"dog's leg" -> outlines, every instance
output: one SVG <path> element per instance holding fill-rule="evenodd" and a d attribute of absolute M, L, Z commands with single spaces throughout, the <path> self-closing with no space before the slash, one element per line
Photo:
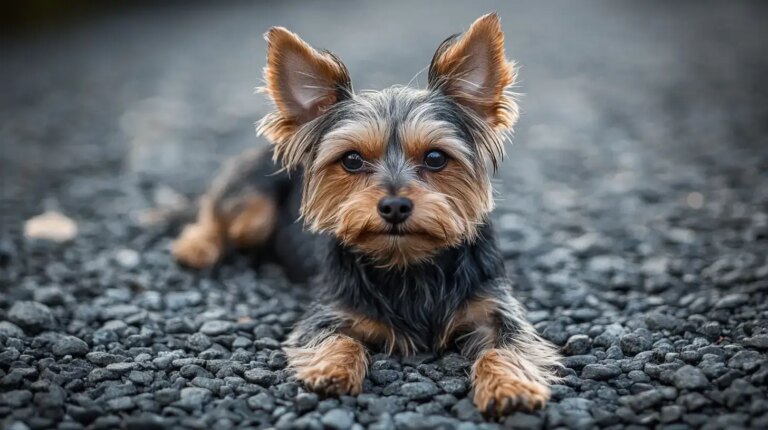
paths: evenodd
<path fill-rule="evenodd" d="M 367 351 L 361 341 L 341 332 L 345 323 L 346 315 L 327 306 L 315 305 L 307 313 L 296 327 L 287 340 L 285 349 L 290 366 L 295 370 L 297 378 L 311 390 L 324 394 L 336 395 L 361 393 L 368 363 Z"/>
<path fill-rule="evenodd" d="M 471 375 L 474 392 L 474 402 L 480 411 L 490 414 L 504 414 L 517 410 L 533 410 L 543 407 L 550 397 L 550 384 L 558 379 L 554 372 L 558 364 L 559 356 L 554 346 L 539 336 L 531 324 L 526 320 L 523 307 L 511 295 L 508 289 L 500 286 L 491 297 L 472 301 L 461 314 L 459 323 L 468 332 L 459 339 L 465 354 L 475 359 Z"/>
<path fill-rule="evenodd" d="M 229 218 L 227 225 L 227 238 L 236 248 L 244 249 L 260 245 L 268 239 L 274 229 L 278 210 L 276 203 L 273 199 L 265 195 L 255 192 L 243 198 L 238 208 Z"/>
<path fill-rule="evenodd" d="M 220 258 L 227 246 L 243 249 L 257 246 L 265 242 L 270 236 L 275 228 L 279 210 L 278 193 L 288 185 L 287 175 L 283 172 L 275 174 L 279 169 L 271 160 L 267 151 L 257 150 L 247 152 L 231 160 L 213 182 L 209 191 L 202 197 L 198 217 L 194 223 L 186 226 L 179 237 L 172 245 L 172 252 L 179 262 L 193 268 L 203 268 L 211 266 Z"/>
<path fill-rule="evenodd" d="M 224 227 L 222 221 L 216 215 L 212 200 L 204 196 L 201 200 L 200 208 L 195 223 L 185 226 L 179 237 L 173 242 L 171 250 L 176 260 L 187 266 L 195 268 L 205 268 L 213 265 L 221 256 L 225 243 Z"/>

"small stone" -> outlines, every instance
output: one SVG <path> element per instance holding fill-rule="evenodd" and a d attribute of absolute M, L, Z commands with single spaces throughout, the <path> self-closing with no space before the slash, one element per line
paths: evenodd
<path fill-rule="evenodd" d="M 598 255 L 590 259 L 588 263 L 588 270 L 604 274 L 620 272 L 626 270 L 627 263 L 622 257 L 611 255 Z"/>
<path fill-rule="evenodd" d="M 737 353 L 732 357 L 728 361 L 728 367 L 744 370 L 749 370 L 755 368 L 759 364 L 760 360 L 760 353 L 756 351 L 744 350 Z"/>
<path fill-rule="evenodd" d="M 224 381 L 218 379 L 203 377 L 196 377 L 191 381 L 191 385 L 198 387 L 207 389 L 213 392 L 218 392 L 224 384 Z"/>
<path fill-rule="evenodd" d="M 177 310 L 189 307 L 193 307 L 199 305 L 202 301 L 202 294 L 197 291 L 185 291 L 181 292 L 169 292 L 165 297 L 166 306 L 172 310 Z"/>
<path fill-rule="evenodd" d="M 404 408 L 404 399 L 396 396 L 387 396 L 370 402 L 367 407 L 369 412 L 375 416 L 378 416 L 382 414 L 394 414 L 403 410 Z"/>
<path fill-rule="evenodd" d="M 584 379 L 605 380 L 613 378 L 621 375 L 622 371 L 618 366 L 614 365 L 590 364 L 585 366 L 582 372 L 581 378 Z"/>
<path fill-rule="evenodd" d="M 390 383 L 398 380 L 401 376 L 401 372 L 396 370 L 388 369 L 375 369 L 370 372 L 369 377 L 375 384 L 380 385 L 386 385 Z"/>
<path fill-rule="evenodd" d="M 191 364 L 185 364 L 180 368 L 179 373 L 184 377 L 188 379 L 192 379 L 199 376 L 206 377 L 213 377 L 214 375 L 210 372 L 199 365 L 189 363 Z"/>
<path fill-rule="evenodd" d="M 52 348 L 52 352 L 57 356 L 63 356 L 67 355 L 80 356 L 84 355 L 89 352 L 89 347 L 87 343 L 77 337 L 71 336 L 64 336 L 55 342 Z"/>
<path fill-rule="evenodd" d="M 460 395 L 466 393 L 468 389 L 468 382 L 466 378 L 462 377 L 449 377 L 439 381 L 438 384 L 445 392 L 451 394 Z"/>
<path fill-rule="evenodd" d="M 234 326 L 232 322 L 219 320 L 214 320 L 212 321 L 207 321 L 200 327 L 199 331 L 205 335 L 214 336 L 227 333 L 231 331 Z"/>
<path fill-rule="evenodd" d="M 134 405 L 132 398 L 127 396 L 123 396 L 121 397 L 115 398 L 108 401 L 107 404 L 110 410 L 117 411 L 123 411 L 132 409 Z"/>
<path fill-rule="evenodd" d="M 458 427 L 458 423 L 455 419 L 438 415 L 425 415 L 414 412 L 408 411 L 399 413 L 394 416 L 395 427 L 398 429 L 408 430 L 427 429 L 452 429 Z"/>
<path fill-rule="evenodd" d="M 593 343 L 595 346 L 599 346 L 607 348 L 614 344 L 618 342 L 621 336 L 625 335 L 625 330 L 621 325 L 617 323 L 613 323 L 605 327 L 604 332 L 594 338 Z"/>
<path fill-rule="evenodd" d="M 470 398 L 464 398 L 451 407 L 451 411 L 454 416 L 463 421 L 478 421 L 482 420 L 482 416 L 479 411 Z"/>
<path fill-rule="evenodd" d="M 565 354 L 570 356 L 587 354 L 589 352 L 591 343 L 589 336 L 581 334 L 577 334 L 572 336 L 567 340 L 563 350 Z"/>
<path fill-rule="evenodd" d="M 0 267 L 7 267 L 11 262 L 14 258 L 17 252 L 15 245 L 8 239 L 0 239 Z"/>
<path fill-rule="evenodd" d="M 446 374 L 456 376 L 464 376 L 471 365 L 470 361 L 461 355 L 453 353 L 448 353 L 438 361 L 441 368 L 445 370 Z"/>
<path fill-rule="evenodd" d="M 695 411 L 700 409 L 712 403 L 711 401 L 698 392 L 691 392 L 681 396 L 677 399 L 677 403 L 682 405 L 689 411 Z"/>
<path fill-rule="evenodd" d="M 135 370 L 133 370 L 129 373 L 128 379 L 136 384 L 143 385 L 149 385 L 153 382 L 153 377 L 152 372 L 148 372 Z"/>
<path fill-rule="evenodd" d="M 651 340 L 646 337 L 636 333 L 632 333 L 624 335 L 620 339 L 621 348 L 624 354 L 631 357 L 641 352 L 650 350 L 652 346 Z"/>
<path fill-rule="evenodd" d="M 736 293 L 734 294 L 730 294 L 723 297 L 715 303 L 714 307 L 717 309 L 733 309 L 749 302 L 749 295 L 741 293 Z"/>
<path fill-rule="evenodd" d="M 344 409 L 340 409 L 332 409 L 324 414 L 321 420 L 322 424 L 328 428 L 340 430 L 349 429 L 354 422 L 354 414 L 350 411 Z"/>
<path fill-rule="evenodd" d="M 566 367 L 572 369 L 579 370 L 583 368 L 587 365 L 597 363 L 597 358 L 592 355 L 571 355 L 573 356 L 562 357 L 561 363 Z"/>
<path fill-rule="evenodd" d="M 135 268 L 140 264 L 141 260 L 139 253 L 135 250 L 124 248 L 116 251 L 114 256 L 115 260 L 122 268 L 127 269 L 131 269 Z"/>
<path fill-rule="evenodd" d="M 257 349 L 269 349 L 276 350 L 280 348 L 280 342 L 274 339 L 266 337 L 267 338 L 261 338 L 257 339 L 253 342 L 253 346 Z"/>
<path fill-rule="evenodd" d="M 665 394 L 660 390 L 651 389 L 629 397 L 623 400 L 627 405 L 631 407 L 634 411 L 639 412 L 656 406 L 662 402 L 665 398 Z"/>
<path fill-rule="evenodd" d="M 12 390 L 0 394 L 0 404 L 9 406 L 15 408 L 19 408 L 29 404 L 33 397 L 32 391 L 24 390 Z"/>
<path fill-rule="evenodd" d="M 579 308 L 575 309 L 567 314 L 572 319 L 577 322 L 588 322 L 594 320 L 602 314 L 599 310 L 591 308 Z"/>
<path fill-rule="evenodd" d="M 174 402 L 180 399 L 180 390 L 173 388 L 167 388 L 158 390 L 154 393 L 154 397 L 156 401 L 162 405 L 166 405 Z"/>
<path fill-rule="evenodd" d="M 234 348 L 246 348 L 250 347 L 253 343 L 250 339 L 247 338 L 242 336 L 239 336 L 233 341 L 232 346 Z"/>
<path fill-rule="evenodd" d="M 55 285 L 50 287 L 46 287 L 36 288 L 33 295 L 34 297 L 34 301 L 42 303 L 51 306 L 55 306 L 64 304 L 65 300 L 65 296 L 61 289 Z"/>
<path fill-rule="evenodd" d="M 679 389 L 696 390 L 706 388 L 709 384 L 708 379 L 700 369 L 689 365 L 685 365 L 680 368 L 674 373 L 673 378 L 674 385 Z"/>
<path fill-rule="evenodd" d="M 186 387 L 181 389 L 180 397 L 180 401 L 186 405 L 195 409 L 199 409 L 203 407 L 201 406 L 212 398 L 212 394 L 210 390 L 204 388 L 194 387 Z"/>
<path fill-rule="evenodd" d="M 276 376 L 274 372 L 268 370 L 262 369 L 253 369 L 245 372 L 244 374 L 245 378 L 249 381 L 257 384 L 264 387 L 268 387 L 272 385 L 276 380 Z"/>
<path fill-rule="evenodd" d="M 625 357 L 620 347 L 616 345 L 611 345 L 606 351 L 606 358 L 614 360 L 619 360 L 625 358 Z"/>
<path fill-rule="evenodd" d="M 202 333 L 196 333 L 191 335 L 187 338 L 186 345 L 188 349 L 199 352 L 206 350 L 212 345 L 212 342 L 208 336 Z"/>
<path fill-rule="evenodd" d="M 31 218 L 26 221 L 24 225 L 24 235 L 27 239 L 38 240 L 45 240 L 60 243 L 67 242 L 75 238 L 78 232 L 77 224 L 73 220 L 58 212 L 53 211 L 49 211 Z"/>
<path fill-rule="evenodd" d="M 401 395 L 413 400 L 424 400 L 429 398 L 438 393 L 438 388 L 433 382 L 412 382 L 410 383 L 406 383 L 401 386 L 399 391 Z"/>
<path fill-rule="evenodd" d="M 129 362 L 119 362 L 117 363 L 108 364 L 106 367 L 107 370 L 120 374 L 124 374 L 137 367 L 137 363 Z"/>
<path fill-rule="evenodd" d="M 683 413 L 682 407 L 675 405 L 670 405 L 668 406 L 663 406 L 661 410 L 660 419 L 661 423 L 669 423 L 674 422 L 680 419 Z"/>
<path fill-rule="evenodd" d="M 86 355 L 86 359 L 92 363 L 102 367 L 111 364 L 126 361 L 127 359 L 126 357 L 108 353 L 100 351 L 93 351 L 95 352 L 90 352 Z"/>
<path fill-rule="evenodd" d="M 645 320 L 647 325 L 650 330 L 660 330 L 664 329 L 668 330 L 672 330 L 676 329 L 679 325 L 679 321 L 675 317 L 657 312 L 652 312 L 647 315 Z"/>
<path fill-rule="evenodd" d="M 637 382 L 648 382 L 650 381 L 650 377 L 644 372 L 640 370 L 632 370 L 627 375 L 632 381 Z"/>
<path fill-rule="evenodd" d="M 768 349 L 768 334 L 761 334 L 759 335 L 755 335 L 749 338 L 745 339 L 745 345 L 753 347 L 757 349 L 764 350 Z"/>
<path fill-rule="evenodd" d="M 548 340 L 557 345 L 564 345 L 568 338 L 568 334 L 565 329 L 561 324 L 550 324 L 541 333 L 544 338 Z"/>
<path fill-rule="evenodd" d="M 23 338 L 25 335 L 23 331 L 20 327 L 13 323 L 8 321 L 0 321 L 0 334 L 8 337 L 19 338 Z"/>
<path fill-rule="evenodd" d="M 248 398 L 247 403 L 250 408 L 255 410 L 260 409 L 265 411 L 270 412 L 275 409 L 275 401 L 273 397 L 264 391 Z"/>
<path fill-rule="evenodd" d="M 20 301 L 15 303 L 8 312 L 8 319 L 13 323 L 26 330 L 30 330 L 33 334 L 48 329 L 53 329 L 54 323 L 54 318 L 50 308 L 43 304 L 31 301 Z"/>
<path fill-rule="evenodd" d="M 538 416 L 521 412 L 517 412 L 509 417 L 504 422 L 504 428 L 524 430 L 538 430 L 543 428 L 543 418 Z"/>
<path fill-rule="evenodd" d="M 318 395 L 314 393 L 300 393 L 295 400 L 298 411 L 303 414 L 316 408 L 319 400 Z"/>

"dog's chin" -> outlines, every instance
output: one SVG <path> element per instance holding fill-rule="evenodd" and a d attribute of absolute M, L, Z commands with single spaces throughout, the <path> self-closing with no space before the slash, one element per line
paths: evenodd
<path fill-rule="evenodd" d="M 354 240 L 347 242 L 347 244 L 367 255 L 382 266 L 390 267 L 395 266 L 403 267 L 425 261 L 442 249 L 450 245 L 444 237 L 436 236 L 427 232 L 406 230 L 398 228 L 387 228 L 389 229 L 365 231 L 357 235 Z"/>

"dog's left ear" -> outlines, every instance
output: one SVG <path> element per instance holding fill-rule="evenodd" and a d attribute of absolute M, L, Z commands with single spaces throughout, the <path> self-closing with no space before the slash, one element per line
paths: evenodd
<path fill-rule="evenodd" d="M 316 50 L 296 35 L 283 27 L 273 27 L 264 35 L 268 44 L 267 55 L 267 64 L 264 70 L 266 85 L 263 89 L 274 102 L 276 110 L 263 118 L 259 125 L 259 132 L 265 135 L 275 146 L 274 154 L 276 159 L 281 159 L 285 168 L 292 168 L 299 164 L 308 150 L 306 139 L 292 139 L 302 126 L 321 116 L 334 104 L 352 95 L 352 86 L 346 66 L 331 52 Z"/>
<path fill-rule="evenodd" d="M 518 109 L 516 101 L 505 91 L 515 83 L 516 73 L 513 63 L 507 61 L 504 50 L 504 37 L 498 16 L 492 12 L 477 19 L 465 33 L 450 37 L 441 44 L 434 55 L 429 70 L 429 87 L 433 90 L 441 91 L 484 121 L 495 130 L 501 131 L 511 128 L 518 119 Z"/>

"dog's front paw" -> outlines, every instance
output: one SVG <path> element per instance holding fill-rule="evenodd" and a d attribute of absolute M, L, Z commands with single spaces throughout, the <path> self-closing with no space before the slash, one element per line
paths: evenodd
<path fill-rule="evenodd" d="M 480 356 L 473 367 L 474 403 L 481 412 L 492 415 L 503 415 L 519 410 L 531 411 L 543 408 L 550 397 L 551 392 L 548 384 L 542 379 L 538 377 L 540 373 L 530 370 L 536 368 L 534 363 L 526 360 L 525 356 L 517 354 L 509 350 L 492 349 L 487 351 Z"/>
<path fill-rule="evenodd" d="M 290 366 L 295 369 L 297 379 L 303 382 L 307 388 L 318 393 L 328 395 L 359 394 L 362 390 L 367 367 L 367 353 L 363 345 L 358 341 L 349 337 L 340 335 L 332 335 L 316 345 L 308 348 L 286 348 Z"/>
<path fill-rule="evenodd" d="M 482 381 L 477 381 L 475 386 L 474 403 L 481 412 L 491 415 L 503 415 L 519 410 L 531 411 L 543 408 L 550 396 L 550 391 L 548 387 L 537 383 L 502 376 L 492 380 Z"/>
<path fill-rule="evenodd" d="M 297 372 L 297 376 L 305 385 L 309 389 L 315 392 L 326 395 L 333 395 L 358 394 L 362 391 L 364 375 L 360 375 L 357 370 L 335 363 L 321 363 L 310 368 L 301 369 Z"/>

